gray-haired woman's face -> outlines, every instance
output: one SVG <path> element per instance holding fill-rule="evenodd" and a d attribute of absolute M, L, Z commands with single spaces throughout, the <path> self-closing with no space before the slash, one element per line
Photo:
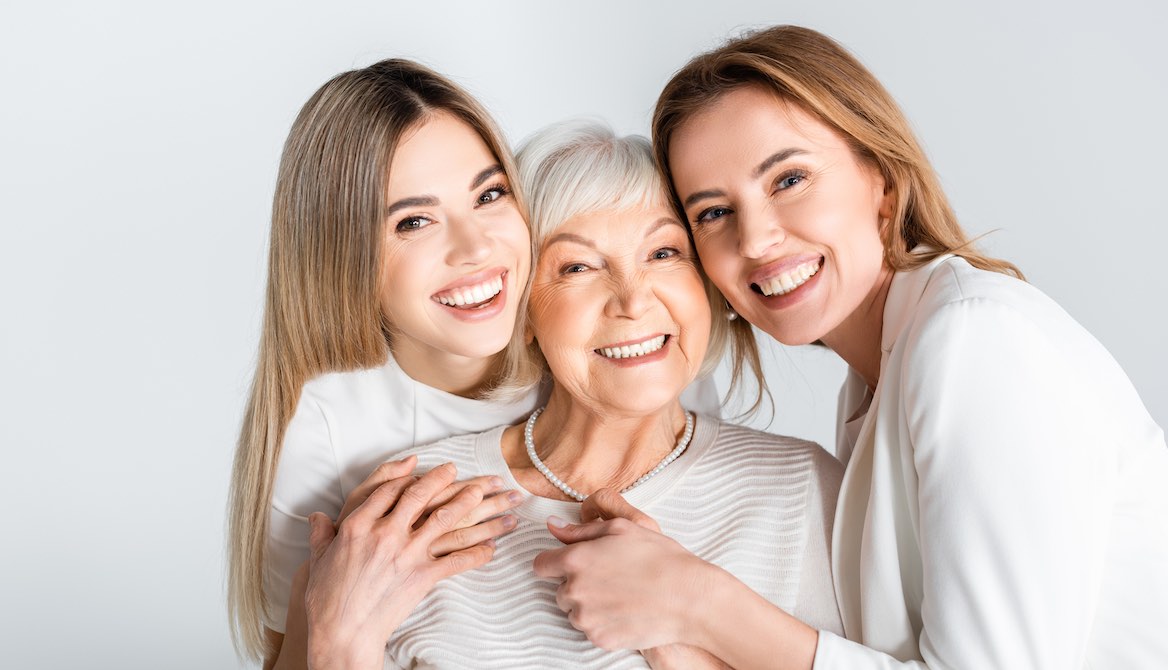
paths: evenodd
<path fill-rule="evenodd" d="M 592 212 L 571 218 L 549 235 L 538 255 L 530 298 L 530 329 L 547 361 L 557 384 L 580 402 L 619 413 L 640 414 L 655 411 L 675 401 L 700 370 L 709 340 L 711 312 L 686 230 L 671 209 L 663 202 L 632 210 Z"/>

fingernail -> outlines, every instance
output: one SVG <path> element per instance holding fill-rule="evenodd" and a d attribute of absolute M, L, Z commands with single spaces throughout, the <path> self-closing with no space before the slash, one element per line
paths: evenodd
<path fill-rule="evenodd" d="M 494 476 L 489 479 L 489 485 L 492 491 L 500 489 L 504 486 L 503 481 L 500 477 Z"/>
<path fill-rule="evenodd" d="M 510 503 L 514 504 L 518 504 L 523 501 L 524 497 L 520 492 L 516 491 L 512 491 L 507 494 L 507 498 Z"/>
<path fill-rule="evenodd" d="M 547 518 L 547 523 L 556 528 L 564 528 L 568 526 L 568 522 L 561 518 L 555 515 L 552 515 Z"/>
<path fill-rule="evenodd" d="M 493 549 L 497 547 L 495 540 L 493 539 L 487 539 L 483 544 Z"/>
<path fill-rule="evenodd" d="M 513 515 L 505 515 L 503 518 L 503 525 L 505 529 L 510 529 L 514 528 L 517 524 L 517 518 Z"/>

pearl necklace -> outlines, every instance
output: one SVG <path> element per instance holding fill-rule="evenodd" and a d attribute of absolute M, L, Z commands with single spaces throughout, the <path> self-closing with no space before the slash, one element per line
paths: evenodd
<path fill-rule="evenodd" d="M 553 485 L 562 492 L 578 501 L 583 502 L 587 497 L 566 484 L 553 473 L 541 460 L 536 453 L 533 432 L 536 420 L 545 408 L 538 408 L 529 418 L 525 427 L 524 436 L 527 453 L 534 467 Z M 692 413 L 686 412 L 686 422 L 683 434 L 674 449 L 653 468 L 621 491 L 622 494 L 627 492 L 652 478 L 679 457 L 689 444 L 693 434 L 694 418 Z"/>

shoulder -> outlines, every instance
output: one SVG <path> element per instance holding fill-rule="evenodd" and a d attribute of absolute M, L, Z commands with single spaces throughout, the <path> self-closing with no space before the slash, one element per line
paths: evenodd
<path fill-rule="evenodd" d="M 385 400 L 400 394 L 402 390 L 398 381 L 400 373 L 391 357 L 387 362 L 379 366 L 354 370 L 326 372 L 306 382 L 301 392 L 302 404 L 306 400 L 317 404 L 323 408 L 332 408 L 367 405 L 380 405 Z"/>
<path fill-rule="evenodd" d="M 717 436 L 705 459 L 718 466 L 733 467 L 739 471 L 754 469 L 760 472 L 767 471 L 773 474 L 808 476 L 823 486 L 838 490 L 844 469 L 843 464 L 817 443 L 793 437 L 780 435 L 730 423 L 719 422 Z"/>
<path fill-rule="evenodd" d="M 1068 314 L 1054 301 L 1037 288 L 1021 280 L 999 273 L 973 268 L 962 258 L 950 257 L 911 272 L 925 282 L 918 296 L 906 295 L 896 298 L 907 301 L 916 300 L 912 306 L 891 304 L 889 308 L 907 311 L 909 315 L 901 324 L 897 339 L 891 346 L 901 350 L 914 367 L 927 363 L 929 368 L 946 363 L 945 355 L 983 355 L 991 360 L 1005 351 L 1057 358 L 1106 355 L 1101 346 Z"/>
<path fill-rule="evenodd" d="M 414 455 L 418 456 L 418 470 L 427 471 L 447 462 L 454 463 L 458 469 L 460 479 L 477 476 L 484 473 L 478 463 L 477 454 L 481 444 L 492 441 L 497 444 L 502 427 L 480 432 L 458 435 L 439 440 L 404 451 L 400 457 Z"/>

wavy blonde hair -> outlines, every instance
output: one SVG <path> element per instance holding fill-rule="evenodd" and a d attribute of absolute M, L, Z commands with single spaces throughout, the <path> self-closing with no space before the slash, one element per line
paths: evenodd
<path fill-rule="evenodd" d="M 717 49 L 695 57 L 672 77 L 659 97 L 651 125 L 656 164 L 670 186 L 675 207 L 683 211 L 673 184 L 668 158 L 672 134 L 692 116 L 703 111 L 727 93 L 746 86 L 760 86 L 825 124 L 848 142 L 856 156 L 877 168 L 894 195 L 894 215 L 883 232 L 884 262 L 895 271 L 916 269 L 943 254 L 955 254 L 978 268 L 1024 278 L 1020 270 L 1011 263 L 981 254 L 961 227 L 935 173 L 901 109 L 872 73 L 836 41 L 814 30 L 796 26 L 775 26 L 734 39 Z M 751 325 L 740 319 L 733 323 L 734 375 L 740 372 L 744 361 L 761 377 L 761 367 Z"/>
<path fill-rule="evenodd" d="M 384 365 L 389 351 L 389 327 L 379 307 L 380 269 L 389 170 L 394 151 L 404 134 L 436 113 L 448 113 L 474 129 L 492 151 L 509 177 L 515 175 L 514 162 L 503 136 L 485 109 L 457 85 L 427 68 L 409 60 L 391 59 L 335 76 L 311 96 L 292 125 L 280 162 L 272 212 L 267 287 L 257 366 L 243 420 L 234 463 L 229 505 L 228 609 L 235 646 L 243 656 L 255 659 L 268 654 L 263 629 L 268 605 L 263 588 L 270 503 L 283 437 L 306 381 L 322 373 Z M 515 375 L 528 364 L 520 345 L 513 343 L 502 354 L 500 378 Z M 522 208 L 517 180 L 510 180 Z"/>

